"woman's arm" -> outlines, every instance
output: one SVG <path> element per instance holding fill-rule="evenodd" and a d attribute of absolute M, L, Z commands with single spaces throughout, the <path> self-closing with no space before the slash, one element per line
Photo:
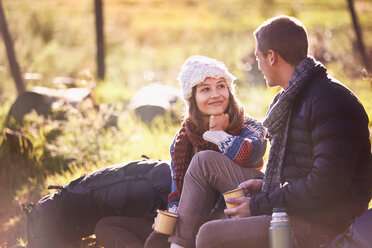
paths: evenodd
<path fill-rule="evenodd" d="M 263 164 L 263 156 L 266 150 L 265 130 L 261 123 L 254 119 L 250 117 L 246 117 L 244 125 L 239 135 L 235 136 L 229 134 L 224 131 L 208 131 L 204 133 L 203 138 L 217 145 L 222 153 L 237 163 L 242 166 L 249 167 L 261 167 Z"/>
<path fill-rule="evenodd" d="M 168 203 L 167 210 L 173 213 L 176 213 L 178 208 L 178 204 L 180 199 L 180 196 L 177 191 L 175 182 L 174 177 L 174 161 L 173 163 L 174 147 L 175 141 L 177 137 L 178 133 L 175 136 L 173 141 L 170 147 L 171 165 L 171 191 L 169 195 L 168 196 Z"/>

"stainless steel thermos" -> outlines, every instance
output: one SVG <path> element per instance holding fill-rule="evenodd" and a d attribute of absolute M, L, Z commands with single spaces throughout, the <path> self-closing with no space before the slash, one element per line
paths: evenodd
<path fill-rule="evenodd" d="M 270 223 L 269 234 L 269 238 L 270 248 L 293 248 L 294 246 L 292 230 L 291 223 L 289 219 L 289 217 L 285 208 L 274 208 L 273 210 L 272 219 Z"/>

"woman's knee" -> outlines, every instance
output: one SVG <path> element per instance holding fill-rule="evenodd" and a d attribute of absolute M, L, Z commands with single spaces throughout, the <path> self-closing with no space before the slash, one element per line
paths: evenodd
<path fill-rule="evenodd" d="M 104 233 L 107 228 L 111 225 L 111 218 L 109 217 L 105 217 L 107 218 L 103 218 L 99 220 L 95 227 L 95 232 L 96 236 L 100 236 L 100 234 Z"/>
<path fill-rule="evenodd" d="M 211 150 L 203 150 L 205 151 L 200 151 L 195 154 L 193 158 L 198 158 L 200 160 L 209 160 L 211 158 L 215 158 L 217 156 L 225 156 L 222 153 Z"/>
<path fill-rule="evenodd" d="M 202 171 L 208 170 L 208 168 L 209 166 L 215 164 L 211 161 L 216 161 L 219 157 L 223 158 L 224 155 L 218 152 L 210 150 L 204 150 L 206 151 L 201 151 L 195 154 L 192 159 L 189 166 L 188 171 L 189 172 L 191 173 L 196 171 L 199 173 L 200 170 L 204 170 Z"/>
<path fill-rule="evenodd" d="M 115 216 L 111 216 L 109 217 L 105 217 L 99 220 L 95 227 L 95 233 L 97 237 L 106 236 L 107 234 L 112 232 L 112 228 L 118 226 L 119 223 L 124 222 L 124 217 Z"/>

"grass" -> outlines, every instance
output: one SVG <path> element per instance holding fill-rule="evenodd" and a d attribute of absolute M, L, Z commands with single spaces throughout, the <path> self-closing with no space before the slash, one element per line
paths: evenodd
<path fill-rule="evenodd" d="M 175 79 L 184 60 L 190 55 L 201 54 L 223 60 L 237 78 L 237 94 L 247 113 L 262 121 L 272 98 L 278 90 L 266 87 L 253 55 L 254 45 L 252 31 L 267 18 L 279 14 L 293 15 L 301 19 L 308 29 L 311 53 L 325 63 L 330 74 L 346 84 L 359 98 L 367 110 L 368 115 L 372 117 L 372 78 L 364 73 L 355 49 L 354 36 L 346 3 L 334 0 L 321 2 L 312 0 L 291 1 L 287 0 L 265 0 L 261 1 L 245 0 L 177 0 L 173 1 L 155 0 L 108 0 L 104 2 L 106 54 L 106 80 L 98 82 L 91 77 L 87 80 L 95 82 L 94 101 L 100 107 L 95 111 L 83 107 L 76 111 L 61 108 L 66 114 L 64 119 L 44 118 L 32 113 L 27 116 L 26 123 L 20 130 L 33 144 L 33 151 L 10 152 L 3 136 L 0 140 L 0 192 L 2 208 L 0 212 L 0 247 L 7 247 L 25 241 L 25 218 L 19 207 L 21 202 L 37 201 L 42 196 L 48 193 L 45 186 L 53 184 L 64 185 L 73 179 L 107 165 L 137 159 L 143 154 L 153 158 L 169 159 L 169 145 L 180 124 L 159 118 L 150 127 L 140 122 L 134 114 L 126 110 L 128 103 L 135 92 L 141 87 L 150 83 L 158 82 L 171 86 L 178 87 Z M 14 42 L 18 60 L 23 72 L 42 73 L 42 79 L 26 81 L 28 90 L 34 85 L 54 87 L 53 78 L 59 76 L 74 77 L 82 86 L 85 79 L 83 75 L 87 70 L 95 75 L 95 45 L 93 1 L 89 0 L 35 0 L 31 5 L 29 0 L 3 0 L 3 5 Z M 16 90 L 8 69 L 7 56 L 0 56 L 0 123 L 4 123 L 7 112 L 16 98 Z M 372 1 L 358 0 L 356 4 L 367 48 L 372 51 L 372 24 L 369 20 L 372 12 Z M 103 128 L 110 115 L 118 115 L 118 127 Z M 0 44 L 0 54 L 5 54 L 5 47 Z"/>

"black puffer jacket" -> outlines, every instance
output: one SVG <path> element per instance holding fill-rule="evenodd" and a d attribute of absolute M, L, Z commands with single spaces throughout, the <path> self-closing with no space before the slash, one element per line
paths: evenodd
<path fill-rule="evenodd" d="M 324 68 L 320 68 L 307 80 L 310 80 L 299 93 L 293 106 L 282 173 L 282 183 L 289 183 L 270 194 L 264 193 L 252 197 L 250 205 L 252 215 L 271 214 L 273 207 L 286 207 L 290 215 L 300 215 L 318 223 L 326 225 L 337 231 L 342 231 L 354 217 L 366 210 L 372 194 L 372 173 L 371 144 L 369 138 L 368 117 L 363 107 L 353 93 L 335 80 L 328 77 Z"/>

